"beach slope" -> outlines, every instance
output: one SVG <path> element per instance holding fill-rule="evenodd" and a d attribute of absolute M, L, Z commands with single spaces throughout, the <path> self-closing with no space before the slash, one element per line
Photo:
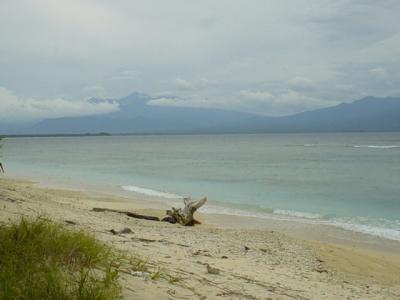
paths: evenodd
<path fill-rule="evenodd" d="M 121 282 L 123 286 L 123 295 L 125 299 L 381 299 L 400 299 L 400 255 L 347 247 L 319 241 L 307 241 L 287 235 L 276 230 L 254 229 L 223 228 L 205 223 L 192 227 L 188 227 L 160 222 L 135 219 L 117 213 L 92 211 L 94 207 L 108 208 L 161 216 L 164 212 L 124 198 L 106 195 L 92 195 L 79 191 L 44 188 L 27 181 L 0 178 L 0 222 L 12 222 L 24 217 L 44 217 L 64 224 L 78 230 L 85 230 L 95 235 L 97 239 L 124 251 L 138 256 L 168 277 L 150 279 L 132 274 L 121 274 Z M 119 231 L 128 227 L 132 232 L 113 234 L 110 230 Z"/>

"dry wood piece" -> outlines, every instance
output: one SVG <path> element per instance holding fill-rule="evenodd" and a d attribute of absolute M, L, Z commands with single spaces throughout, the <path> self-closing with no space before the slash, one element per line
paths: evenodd
<path fill-rule="evenodd" d="M 164 218 L 163 221 L 166 221 L 172 223 L 176 222 L 182 225 L 187 226 L 193 226 L 194 224 L 198 224 L 199 222 L 194 219 L 194 213 L 202 206 L 206 203 L 207 199 L 207 197 L 205 197 L 197 201 L 190 200 L 192 199 L 190 198 L 183 198 L 185 206 L 182 210 L 181 208 L 177 209 L 173 207 L 172 210 L 167 210 L 166 214 L 167 212 L 168 217 Z"/>
<path fill-rule="evenodd" d="M 117 230 L 111 229 L 110 231 L 113 235 L 128 234 L 133 233 L 133 231 L 129 228 L 125 228 L 119 231 L 115 231 Z"/>
<path fill-rule="evenodd" d="M 113 212 L 127 215 L 128 216 L 133 218 L 149 220 L 154 221 L 159 221 L 161 220 L 157 217 L 153 216 L 148 216 L 135 213 L 131 212 L 115 210 L 114 209 L 102 208 L 93 208 L 92 210 L 96 212 Z"/>
<path fill-rule="evenodd" d="M 181 208 L 177 209 L 173 207 L 172 210 L 166 210 L 167 216 L 161 220 L 163 221 L 173 223 L 178 223 L 185 226 L 191 226 L 201 223 L 194 219 L 194 213 L 202 206 L 207 202 L 207 196 L 197 201 L 194 201 L 189 198 L 183 198 L 185 205 L 183 209 Z M 126 211 L 121 211 L 112 209 L 104 208 L 93 208 L 92 211 L 99 212 L 111 212 L 123 214 L 133 218 L 149 220 L 154 221 L 160 221 L 159 217 L 152 216 L 148 216 Z"/>

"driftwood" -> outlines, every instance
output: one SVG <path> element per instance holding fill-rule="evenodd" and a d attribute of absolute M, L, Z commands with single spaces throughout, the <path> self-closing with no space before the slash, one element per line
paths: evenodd
<path fill-rule="evenodd" d="M 173 223 L 173 224 L 178 223 L 185 226 L 192 226 L 201 223 L 194 219 L 194 213 L 202 206 L 207 202 L 207 196 L 197 201 L 194 201 L 189 198 L 184 198 L 183 200 L 185 205 L 183 209 L 181 208 L 177 209 L 172 206 L 172 210 L 167 210 L 166 212 L 167 216 L 161 220 L 166 222 Z M 154 221 L 160 221 L 159 217 L 143 215 L 131 212 L 117 210 L 105 208 L 93 208 L 92 210 L 96 212 L 111 212 L 123 214 L 133 218 L 149 220 Z"/>
<path fill-rule="evenodd" d="M 154 221 L 159 221 L 161 220 L 157 217 L 153 216 L 148 216 L 135 213 L 131 212 L 115 210 L 114 209 L 102 208 L 93 208 L 92 210 L 96 212 L 113 212 L 127 215 L 128 216 L 133 218 L 149 220 Z"/>
<path fill-rule="evenodd" d="M 207 199 L 207 197 L 205 197 L 197 201 L 194 201 L 189 198 L 184 198 L 184 202 L 185 206 L 182 210 L 181 208 L 177 209 L 173 207 L 172 210 L 167 210 L 167 212 L 166 212 L 168 216 L 163 219 L 162 221 L 166 221 L 172 223 L 178 223 L 185 226 L 192 226 L 199 223 L 198 221 L 194 219 L 194 213 L 202 206 L 206 203 Z"/>

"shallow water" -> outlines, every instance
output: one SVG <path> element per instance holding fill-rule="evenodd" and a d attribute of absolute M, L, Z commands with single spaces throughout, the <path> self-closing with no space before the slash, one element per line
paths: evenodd
<path fill-rule="evenodd" d="M 285 134 L 138 136 L 35 138 L 10 138 L 3 141 L 2 159 L 9 173 L 47 177 L 62 182 L 104 184 L 117 186 L 124 190 L 171 198 L 190 195 L 196 198 L 206 194 L 210 200 L 208 211 L 269 217 L 274 214 L 298 217 L 315 222 L 327 223 L 349 229 L 400 240 L 400 133 L 349 133 L 345 134 Z"/>

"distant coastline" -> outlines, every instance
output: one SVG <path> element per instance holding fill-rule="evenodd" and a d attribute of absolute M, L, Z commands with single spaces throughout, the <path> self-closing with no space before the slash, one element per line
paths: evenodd
<path fill-rule="evenodd" d="M 163 136 L 200 135 L 245 135 L 268 134 L 278 135 L 281 134 L 297 134 L 301 135 L 316 134 L 327 134 L 366 133 L 395 133 L 400 132 L 400 130 L 386 131 L 374 131 L 338 131 L 320 132 L 316 131 L 310 132 L 295 132 L 291 131 L 273 132 L 255 132 L 251 131 L 247 132 L 231 132 L 227 131 L 215 132 L 210 132 L 206 131 L 202 132 L 149 132 L 127 133 L 108 133 L 104 132 L 100 133 L 84 133 L 80 134 L 72 133 L 67 133 L 41 134 L 6 134 L 0 135 L 0 137 L 5 138 L 20 138 L 61 137 L 94 137 L 121 136 Z"/>
<path fill-rule="evenodd" d="M 95 133 L 75 134 L 58 134 L 54 133 L 56 134 L 13 134 L 9 135 L 5 134 L 0 137 L 7 138 L 17 138 L 36 137 L 79 137 L 98 136 L 110 136 L 113 134 L 105 133 Z"/>

